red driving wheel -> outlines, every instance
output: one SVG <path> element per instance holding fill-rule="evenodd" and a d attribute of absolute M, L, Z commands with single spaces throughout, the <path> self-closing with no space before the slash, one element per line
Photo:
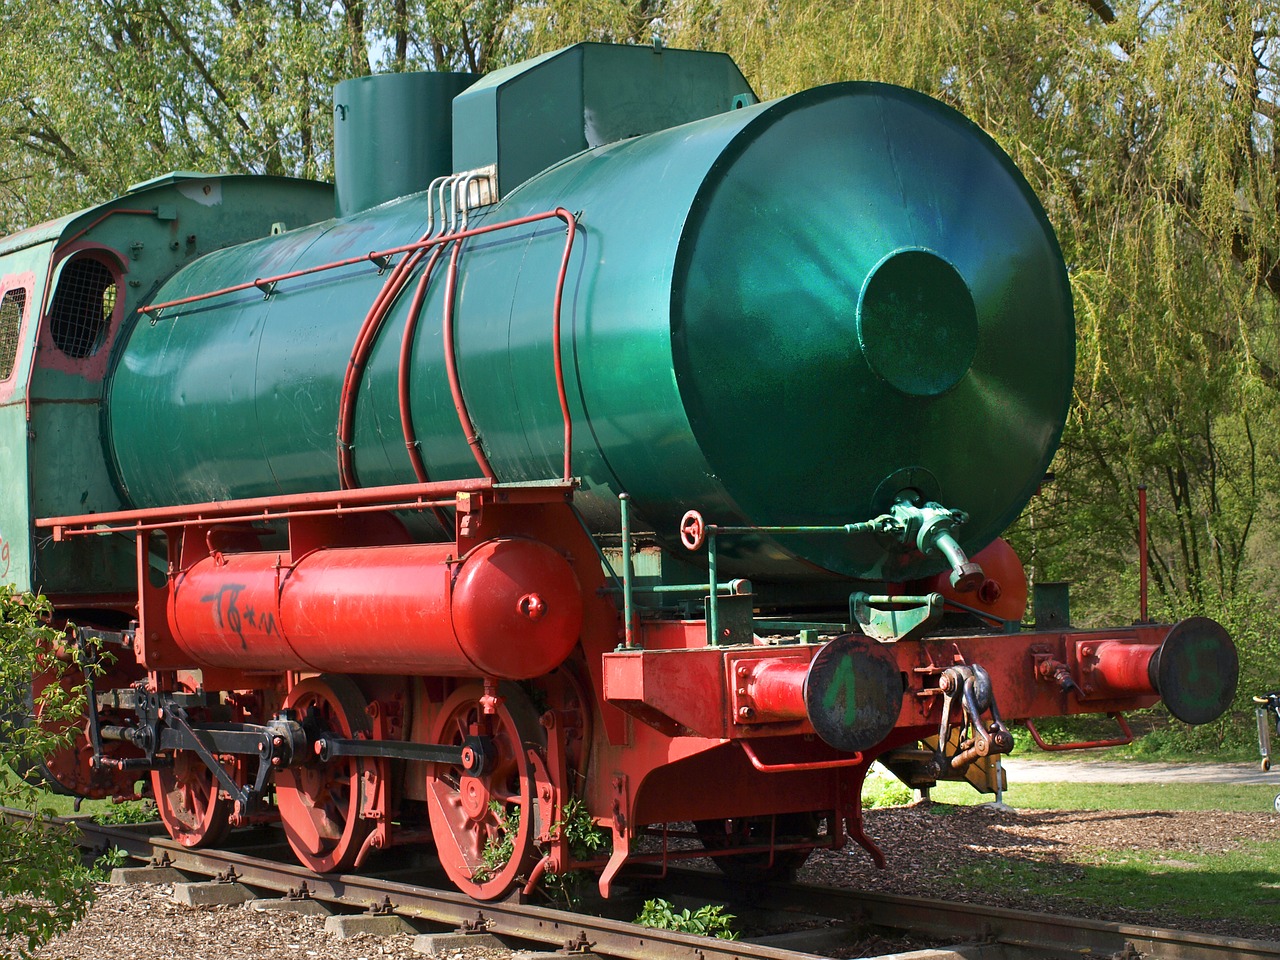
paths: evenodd
<path fill-rule="evenodd" d="M 222 790 L 215 774 L 193 750 L 179 750 L 174 753 L 172 765 L 155 770 L 151 773 L 152 787 L 159 816 L 171 838 L 187 847 L 216 846 L 226 838 L 234 805 L 230 796 Z M 235 780 L 234 758 L 219 758 Z"/>
<path fill-rule="evenodd" d="M 338 757 L 325 762 L 315 758 L 279 771 L 276 776 L 276 800 L 286 838 L 301 864 L 318 873 L 352 870 L 364 842 L 376 824 L 360 816 L 366 798 L 377 786 L 377 763 L 357 757 Z M 285 697 L 284 708 L 294 710 L 310 734 L 326 733 L 347 740 L 372 731 L 366 699 L 350 678 L 339 675 L 324 675 L 300 681 Z"/>
<path fill-rule="evenodd" d="M 441 866 L 460 890 L 478 901 L 499 898 L 525 879 L 537 855 L 533 771 L 528 750 L 541 749 L 542 739 L 536 713 L 526 695 L 513 685 L 504 684 L 494 714 L 484 714 L 481 701 L 484 691 L 478 683 L 462 687 L 446 700 L 432 729 L 432 742 L 460 746 L 468 737 L 489 736 L 493 744 L 484 769 L 478 776 L 468 775 L 460 765 L 434 763 L 427 779 L 427 796 L 431 825 Z"/>

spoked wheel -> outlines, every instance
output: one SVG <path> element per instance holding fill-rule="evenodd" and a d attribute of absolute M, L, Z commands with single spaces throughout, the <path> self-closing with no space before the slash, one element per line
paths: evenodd
<path fill-rule="evenodd" d="M 286 838 L 301 864 L 318 873 L 345 871 L 352 869 L 364 842 L 376 824 L 360 817 L 367 793 L 377 788 L 377 763 L 356 757 L 339 757 L 326 762 L 315 759 L 279 771 L 276 776 L 276 800 Z M 372 730 L 365 697 L 347 676 L 324 675 L 299 682 L 285 698 L 284 707 L 296 711 L 312 740 L 326 734 L 347 740 Z"/>
<path fill-rule="evenodd" d="M 225 839 L 230 829 L 230 819 L 234 806 L 233 799 L 222 790 L 215 775 L 193 750 L 180 750 L 175 752 L 173 765 L 151 772 L 152 787 L 159 816 L 170 836 L 182 845 L 193 848 L 218 845 Z"/>
<path fill-rule="evenodd" d="M 694 824 L 704 848 L 710 851 L 722 851 L 739 847 L 768 846 L 772 835 L 774 844 L 816 841 L 819 817 L 812 813 L 777 814 L 775 824 L 770 817 L 740 818 L 729 820 L 701 820 Z M 769 850 L 764 850 L 714 857 L 713 862 L 727 876 L 735 880 L 757 882 L 790 879 L 809 857 L 811 849 L 776 850 L 771 857 Z"/>
<path fill-rule="evenodd" d="M 432 829 L 440 862 L 450 879 L 466 894 L 480 901 L 501 897 L 526 876 L 537 854 L 534 842 L 537 832 L 532 766 L 527 750 L 542 747 L 541 731 L 534 708 L 523 692 L 513 685 L 502 685 L 501 701 L 493 715 L 485 715 L 480 704 L 483 688 L 479 684 L 462 687 L 446 700 L 433 728 L 432 742 L 460 746 L 468 737 L 491 736 L 493 749 L 480 776 L 467 776 L 461 767 L 437 762 L 427 776 L 427 798 Z"/>
<path fill-rule="evenodd" d="M 28 693 L 26 718 L 14 716 L 9 719 L 22 725 L 32 723 L 66 736 L 65 744 L 42 759 L 22 763 L 14 769 L 31 783 L 43 785 L 55 792 L 92 799 L 135 796 L 135 784 L 140 775 L 134 770 L 94 766 L 87 716 L 72 723 L 52 722 L 44 713 L 46 689 L 53 685 L 61 685 L 64 698 L 84 679 L 74 668 L 57 678 L 58 670 L 51 666 L 35 673 Z M 105 672 L 97 678 L 97 691 L 126 688 L 142 675 L 136 663 L 122 659 L 107 665 Z M 142 751 L 126 741 L 106 741 L 103 745 L 104 756 L 113 760 L 124 760 L 142 757 Z M 128 724 L 125 711 L 99 706 L 99 718 L 105 724 Z"/>

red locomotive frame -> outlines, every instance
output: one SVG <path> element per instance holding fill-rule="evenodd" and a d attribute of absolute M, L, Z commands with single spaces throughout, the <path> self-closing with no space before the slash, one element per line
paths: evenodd
<path fill-rule="evenodd" d="M 606 896 L 621 867 L 709 855 L 752 877 L 793 870 L 815 846 L 839 847 L 849 835 L 884 863 L 860 822 L 860 787 L 871 761 L 880 758 L 913 784 L 958 777 L 1013 746 L 1003 721 L 1082 712 L 1116 713 L 1166 700 L 1177 714 L 1218 709 L 1233 649 L 1221 628 L 1207 619 L 1110 630 L 931 636 L 885 643 L 855 634 L 824 642 L 774 642 L 723 627 L 709 644 L 707 619 L 626 621 L 594 543 L 574 515 L 572 482 L 507 485 L 485 478 L 41 520 L 56 540 L 111 531 L 136 535 L 139 588 L 136 629 L 102 636 L 124 648 L 113 685 L 131 657 L 141 672 L 131 690 L 89 717 L 74 783 L 81 793 L 129 795 L 138 773 L 148 770 L 162 818 L 173 836 L 192 846 L 220 842 L 231 825 L 278 819 L 301 862 L 317 871 L 356 869 L 372 850 L 421 839 L 424 818 L 449 878 L 474 898 L 493 898 L 575 868 L 593 869 Z M 443 509 L 454 512 L 456 538 L 444 544 L 411 544 L 396 513 Z M 611 838 L 609 853 L 572 848 L 565 823 L 575 808 Z M 263 550 L 259 541 L 265 521 L 286 526 L 288 546 Z M 162 538 L 168 568 L 163 583 L 153 582 L 153 554 Z M 702 848 L 669 843 L 691 821 Z"/>

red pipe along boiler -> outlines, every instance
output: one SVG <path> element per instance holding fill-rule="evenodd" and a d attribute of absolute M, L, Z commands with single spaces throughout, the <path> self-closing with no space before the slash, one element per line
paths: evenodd
<path fill-rule="evenodd" d="M 497 539 L 482 543 L 458 560 L 455 543 L 319 549 L 290 564 L 287 556 L 274 552 L 216 555 L 200 561 L 174 580 L 167 616 L 176 642 L 198 665 L 255 670 L 477 676 L 516 680 L 544 675 L 562 663 L 578 641 L 582 618 L 582 602 L 577 577 L 563 556 L 546 544 L 527 539 Z"/>

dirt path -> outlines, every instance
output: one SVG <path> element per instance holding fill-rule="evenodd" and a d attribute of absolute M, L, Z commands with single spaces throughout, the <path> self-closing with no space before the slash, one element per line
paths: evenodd
<path fill-rule="evenodd" d="M 1033 753 L 1004 759 L 1009 784 L 1066 781 L 1088 783 L 1221 783 L 1274 786 L 1280 792 L 1280 768 L 1264 774 L 1257 763 L 1186 764 L 1122 762 L 1098 759 L 1065 760 L 1043 758 L 1043 754 Z"/>

